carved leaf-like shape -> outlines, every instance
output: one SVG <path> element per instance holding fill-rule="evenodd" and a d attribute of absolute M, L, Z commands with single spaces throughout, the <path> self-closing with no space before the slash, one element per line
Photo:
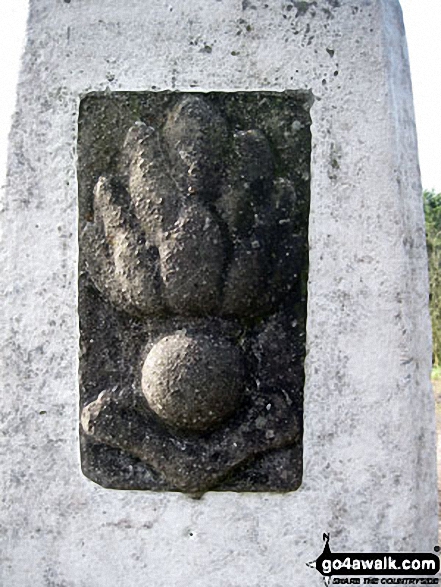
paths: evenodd
<path fill-rule="evenodd" d="M 187 96 L 178 102 L 169 114 L 168 119 L 163 129 L 163 137 L 169 153 L 172 175 L 182 192 L 196 195 L 203 201 L 208 202 L 217 198 L 219 189 L 219 182 L 223 169 L 224 153 L 226 149 L 228 135 L 225 122 L 207 102 L 198 96 Z"/>
<path fill-rule="evenodd" d="M 207 102 L 198 96 L 188 96 L 176 102 L 160 132 L 139 121 L 129 129 L 124 145 L 123 177 L 119 180 L 99 180 L 95 192 L 95 228 L 87 231 L 99 240 L 90 247 L 95 258 L 89 262 L 91 276 L 99 289 L 120 307 L 139 315 L 152 315 L 159 311 L 185 315 L 216 315 L 250 317 L 269 314 L 276 309 L 278 301 L 295 281 L 298 253 L 294 230 L 295 191 L 286 180 L 274 178 L 274 164 L 270 143 L 260 130 L 237 131 L 231 138 L 230 152 L 227 157 L 228 135 L 225 122 Z M 121 188 L 124 180 L 128 191 Z"/>
<path fill-rule="evenodd" d="M 163 240 L 159 247 L 161 262 L 161 273 L 164 283 L 164 289 L 167 302 L 170 308 L 177 314 L 186 315 L 190 314 L 203 315 L 215 313 L 219 306 L 222 281 L 222 272 L 225 256 L 223 239 L 218 225 L 211 213 L 201 204 L 197 202 L 191 202 L 185 209 L 173 228 Z"/>
<path fill-rule="evenodd" d="M 159 261 L 156 248 L 147 244 L 137 226 L 131 223 L 126 212 L 127 202 L 127 195 L 123 187 L 106 178 L 101 177 L 95 187 L 94 202 L 95 222 L 87 227 L 84 237 L 90 246 L 88 258 L 88 268 L 92 278 L 99 289 L 108 294 L 110 299 L 118 306 L 129 309 L 135 313 L 161 313 L 163 304 L 161 299 L 159 275 Z"/>
<path fill-rule="evenodd" d="M 124 147 L 125 156 L 127 160 L 127 167 L 129 191 L 134 212 L 143 230 L 147 240 L 158 245 L 163 237 L 164 233 L 170 229 L 177 219 L 182 205 L 182 196 L 180 191 L 170 174 L 160 143 L 160 138 L 156 130 L 143 123 L 139 122 L 130 128 L 127 134 Z"/>

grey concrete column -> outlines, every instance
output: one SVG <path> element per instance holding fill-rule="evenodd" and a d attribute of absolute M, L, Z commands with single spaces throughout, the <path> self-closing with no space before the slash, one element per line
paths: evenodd
<path fill-rule="evenodd" d="M 18 91 L 17 108 L 10 140 L 8 188 L 1 214 L 1 318 L 0 513 L 0 584 L 10 587 L 101 587 L 140 586 L 311 587 L 322 579 L 305 565 L 322 551 L 322 532 L 330 532 L 332 550 L 354 552 L 432 552 L 437 540 L 437 521 L 434 408 L 429 376 L 431 360 L 426 251 L 413 108 L 406 46 L 400 7 L 396 0 L 323 0 L 311 2 L 248 0 L 124 0 L 31 0 L 26 46 Z M 91 91 L 311 91 L 312 144 L 306 378 L 304 397 L 303 480 L 299 490 L 285 494 L 209 492 L 199 501 L 176 493 L 106 490 L 82 476 L 79 457 L 77 269 L 78 265 L 76 156 L 78 111 L 81 98 Z"/>

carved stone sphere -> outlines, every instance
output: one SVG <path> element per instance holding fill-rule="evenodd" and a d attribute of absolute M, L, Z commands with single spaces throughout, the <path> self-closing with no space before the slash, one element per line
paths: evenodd
<path fill-rule="evenodd" d="M 203 432 L 215 427 L 233 413 L 240 403 L 244 386 L 244 366 L 242 354 L 239 348 L 222 337 L 213 337 L 203 334 L 189 334 L 184 331 L 179 331 L 174 334 L 163 338 L 153 346 L 145 360 L 142 371 L 142 390 L 151 409 L 167 424 L 173 427 L 194 432 Z"/>

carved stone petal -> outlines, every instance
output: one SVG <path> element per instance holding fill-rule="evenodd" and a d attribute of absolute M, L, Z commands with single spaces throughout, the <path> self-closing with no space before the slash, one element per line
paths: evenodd
<path fill-rule="evenodd" d="M 172 179 L 161 147 L 159 135 L 154 128 L 139 122 L 128 130 L 124 145 L 130 194 L 134 210 L 146 237 L 147 241 L 157 244 L 164 232 L 172 227 L 178 216 L 181 205 L 181 199 L 179 191 Z"/>
<path fill-rule="evenodd" d="M 204 201 L 211 201 L 217 197 L 219 188 L 219 176 L 222 172 L 223 162 L 223 153 L 226 149 L 227 133 L 225 121 L 208 102 L 197 96 L 188 96 L 179 101 L 169 114 L 167 121 L 163 129 L 163 137 L 168 149 L 173 177 L 181 190 L 191 194 L 196 194 Z"/>
<path fill-rule="evenodd" d="M 225 254 L 223 239 L 218 225 L 213 215 L 201 204 L 197 202 L 193 202 L 186 207 L 175 226 L 159 245 L 159 249 L 161 260 L 161 274 L 164 284 L 165 295 L 168 306 L 175 313 L 183 315 L 208 315 L 215 312 L 220 303 L 220 295 Z"/>
<path fill-rule="evenodd" d="M 87 262 L 90 274 L 97 288 L 116 305 L 123 308 L 130 313 L 138 314 L 149 314 L 160 313 L 163 306 L 161 298 L 159 275 L 159 260 L 156 248 L 148 245 L 142 237 L 139 227 L 131 221 L 126 200 L 129 198 L 120 184 L 101 176 L 95 187 L 94 202 L 95 222 L 89 225 L 84 232 L 89 244 L 87 251 Z"/>
<path fill-rule="evenodd" d="M 222 189 L 222 195 L 215 204 L 221 216 L 226 223 L 231 237 L 235 240 L 249 237 L 256 228 L 257 224 L 266 224 L 268 213 L 271 207 L 271 195 L 273 183 L 274 169 L 271 151 L 267 139 L 258 129 L 235 133 L 234 140 L 233 156 L 230 166 L 227 170 L 227 177 Z"/>
<path fill-rule="evenodd" d="M 225 283 L 222 310 L 222 314 L 229 316 L 256 316 L 263 313 L 265 314 L 271 310 L 271 292 L 268 287 L 270 282 L 271 272 L 263 242 L 256 235 L 248 239 L 244 239 L 236 245 Z"/>

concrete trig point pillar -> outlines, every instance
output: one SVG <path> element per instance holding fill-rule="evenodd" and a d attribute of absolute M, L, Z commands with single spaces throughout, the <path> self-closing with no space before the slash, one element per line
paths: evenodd
<path fill-rule="evenodd" d="M 434 412 L 429 377 L 431 360 L 426 251 L 411 91 L 402 18 L 397 0 L 339 0 L 268 2 L 257 0 L 125 1 L 31 0 L 28 34 L 10 146 L 8 190 L 2 213 L 2 370 L 0 556 L 0 583 L 8 586 L 215 585 L 250 587 L 310 586 L 320 578 L 306 564 L 321 552 L 323 532 L 331 534 L 333 550 L 341 552 L 432 552 L 437 540 Z"/>

